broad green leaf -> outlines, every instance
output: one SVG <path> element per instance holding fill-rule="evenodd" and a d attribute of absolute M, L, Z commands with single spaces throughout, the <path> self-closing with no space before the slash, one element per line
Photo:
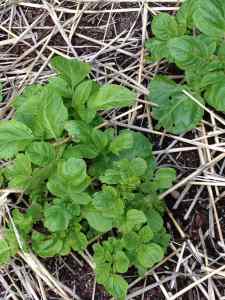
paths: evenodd
<path fill-rule="evenodd" d="M 155 62 L 165 58 L 169 60 L 170 56 L 169 54 L 169 50 L 167 45 L 167 41 L 158 40 L 157 38 L 150 38 L 145 44 L 146 50 L 147 48 L 150 52 L 150 62 Z"/>
<path fill-rule="evenodd" d="M 100 212 L 101 212 L 104 217 L 115 218 L 123 214 L 124 210 L 124 204 L 119 194 L 116 189 L 110 186 L 105 186 L 102 191 L 96 192 L 94 195 L 93 200 L 93 204 L 96 209 Z"/>
<path fill-rule="evenodd" d="M 123 239 L 126 250 L 127 248 L 130 251 L 134 252 L 137 247 L 138 244 L 139 246 L 140 241 L 139 237 L 137 233 L 133 231 L 129 231 L 131 232 L 128 232 L 123 235 Z"/>
<path fill-rule="evenodd" d="M 16 226 L 20 233 L 28 234 L 31 230 L 32 229 L 33 221 L 31 216 L 25 213 L 21 213 L 18 209 L 14 209 L 13 212 L 13 220 Z"/>
<path fill-rule="evenodd" d="M 174 60 L 177 65 L 182 69 L 184 69 L 192 66 L 199 67 L 205 63 L 208 62 L 209 58 L 210 50 L 202 39 L 190 36 L 185 36 L 181 37 L 175 38 L 169 40 L 168 45 L 169 51 L 171 56 Z"/>
<path fill-rule="evenodd" d="M 158 245 L 154 243 L 150 243 L 152 244 L 141 245 L 138 250 L 137 257 L 138 261 L 142 267 L 146 268 L 150 268 L 151 267 L 158 262 L 161 261 L 164 255 L 163 249 Z"/>
<path fill-rule="evenodd" d="M 156 120 L 158 120 L 157 128 L 163 127 L 169 132 L 177 134 L 185 132 L 192 129 L 196 127 L 202 118 L 203 114 L 203 109 L 181 91 L 187 87 L 184 86 L 176 85 L 176 83 L 169 79 L 161 76 L 157 76 L 151 81 L 150 86 L 150 99 L 159 106 L 153 108 L 153 115 Z M 203 101 L 198 95 L 198 99 L 201 103 Z"/>
<path fill-rule="evenodd" d="M 61 209 L 63 208 L 60 206 L 53 205 L 46 208 L 45 207 L 44 213 L 45 221 L 44 219 L 44 224 L 46 228 L 48 228 L 49 231 L 54 232 L 59 231 L 63 231 L 67 229 L 71 218 L 71 215 L 69 211 L 65 209 Z"/>
<path fill-rule="evenodd" d="M 0 265 L 2 266 L 8 264 L 10 261 L 10 248 L 8 244 L 5 239 L 0 239 Z"/>
<path fill-rule="evenodd" d="M 161 231 L 160 231 L 155 235 L 153 240 L 152 241 L 153 243 L 157 243 L 158 244 L 163 248 L 164 252 L 166 252 L 168 246 L 171 238 L 170 234 L 167 233 L 165 227 L 163 227 Z"/>
<path fill-rule="evenodd" d="M 33 141 L 34 137 L 31 130 L 26 126 L 20 122 L 13 120 L 9 120 L 11 121 L 0 121 L 0 158 L 4 159 L 11 158 L 19 152 L 17 151 L 21 151 L 23 150 Z"/>
<path fill-rule="evenodd" d="M 107 84 L 100 87 L 99 90 L 93 99 L 92 99 L 88 102 L 89 106 L 91 109 L 100 110 L 118 108 L 125 107 L 134 104 L 135 99 L 135 95 L 133 92 L 126 88 L 118 85 L 112 84 Z"/>
<path fill-rule="evenodd" d="M 12 106 L 17 110 L 23 105 L 27 102 L 28 98 L 29 100 L 33 97 L 41 94 L 44 88 L 45 87 L 39 84 L 33 84 L 35 85 L 26 86 L 26 87 L 22 93 L 22 94 L 18 96 L 14 99 L 13 98 Z"/>
<path fill-rule="evenodd" d="M 51 79 L 50 79 L 47 85 L 45 86 L 50 90 L 52 90 L 55 94 L 55 92 L 59 94 L 61 97 L 66 98 L 71 98 L 72 96 L 72 90 L 68 84 L 67 81 L 60 77 L 55 77 Z"/>
<path fill-rule="evenodd" d="M 31 175 L 32 173 L 31 162 L 28 156 L 23 154 L 18 154 L 13 164 L 6 168 L 5 173 L 5 175 L 9 181 L 9 186 L 13 188 L 17 188 L 24 189 L 24 190 L 29 187 L 30 183 Z"/>
<path fill-rule="evenodd" d="M 4 240 L 7 242 L 10 249 L 9 250 L 10 256 L 12 256 L 12 257 L 16 255 L 19 249 L 19 247 L 17 239 L 13 230 L 14 229 L 4 229 L 3 233 L 4 237 Z M 1 259 L 1 254 L 0 256 L 0 261 Z"/>
<path fill-rule="evenodd" d="M 130 168 L 132 171 L 133 175 L 137 176 L 141 176 L 145 175 L 145 174 L 147 170 L 147 164 L 145 160 L 141 158 L 136 158 L 130 161 Z"/>
<path fill-rule="evenodd" d="M 34 222 L 35 223 L 37 222 L 35 221 L 40 221 L 43 215 L 43 210 L 42 205 L 41 205 L 38 203 L 33 202 L 32 204 L 27 211 L 27 215 L 31 217 Z"/>
<path fill-rule="evenodd" d="M 114 274 L 109 277 L 109 278 L 106 285 L 105 286 L 107 291 L 116 299 L 120 300 L 124 300 L 126 296 L 128 287 L 128 283 L 126 281 L 122 276 L 115 274 Z"/>
<path fill-rule="evenodd" d="M 142 211 L 135 209 L 132 209 L 128 210 L 126 218 L 127 224 L 129 225 L 130 229 L 134 228 L 137 224 L 138 225 L 145 223 L 147 220 L 145 215 Z"/>
<path fill-rule="evenodd" d="M 130 149 L 126 149 L 120 153 L 120 158 L 125 158 L 130 160 L 136 158 L 136 157 L 140 157 L 145 159 L 150 158 L 152 158 L 152 145 L 150 142 L 149 138 L 148 138 L 139 132 L 131 132 L 131 133 L 133 137 L 133 145 Z"/>
<path fill-rule="evenodd" d="M 70 158 L 67 160 L 62 160 L 58 163 L 57 170 L 56 174 L 52 175 L 48 181 L 47 186 L 49 191 L 56 196 L 64 198 L 66 196 L 70 198 L 76 194 L 82 192 L 86 189 L 90 182 L 89 178 L 86 173 L 86 164 L 83 159 Z"/>
<path fill-rule="evenodd" d="M 171 187 L 173 182 L 176 180 L 176 173 L 175 169 L 171 168 L 161 168 L 157 170 L 155 174 L 155 182 L 158 189 L 167 189 Z"/>
<path fill-rule="evenodd" d="M 117 155 L 122 151 L 128 149 L 132 148 L 133 144 L 133 136 L 131 132 L 129 131 L 122 131 L 118 136 L 114 138 L 109 147 L 109 150 L 113 153 Z"/>
<path fill-rule="evenodd" d="M 37 253 L 39 256 L 44 257 L 53 257 L 59 254 L 61 251 L 63 247 L 63 241 L 52 236 L 46 236 L 36 231 L 33 231 L 32 236 L 32 247 L 36 254 Z"/>
<path fill-rule="evenodd" d="M 26 152 L 32 163 L 39 166 L 43 166 L 47 165 L 52 162 L 55 158 L 55 156 L 56 156 L 54 147 L 50 143 L 44 142 L 34 142 L 28 147 Z"/>
<path fill-rule="evenodd" d="M 56 93 L 55 94 L 51 91 L 47 91 L 45 95 L 45 98 L 40 108 L 40 112 L 38 114 L 37 120 L 38 120 L 43 128 L 45 135 L 45 139 L 56 139 L 60 137 L 61 137 L 66 122 L 68 118 L 68 113 L 66 107 L 64 106 L 62 98 Z"/>
<path fill-rule="evenodd" d="M 219 47 L 218 52 L 218 56 L 220 60 L 224 63 L 225 61 L 225 41 L 223 41 Z"/>
<path fill-rule="evenodd" d="M 111 185 L 120 183 L 121 181 L 121 177 L 119 171 L 116 169 L 107 169 L 104 174 L 105 175 L 101 175 L 99 178 L 102 183 L 111 184 Z"/>
<path fill-rule="evenodd" d="M 80 159 L 71 158 L 66 161 L 63 161 L 58 164 L 58 175 L 62 177 L 62 179 L 64 179 L 68 181 L 73 185 L 79 185 L 86 177 L 86 164 L 84 160 Z"/>
<path fill-rule="evenodd" d="M 128 258 L 124 252 L 122 251 L 117 251 L 115 254 L 113 260 L 114 258 L 114 264 L 115 272 L 122 273 L 123 273 L 127 272 L 130 263 Z"/>
<path fill-rule="evenodd" d="M 78 251 L 79 252 L 84 250 L 87 246 L 87 239 L 85 234 L 80 231 L 81 227 L 79 224 L 76 224 L 69 233 L 69 244 L 74 251 Z"/>
<path fill-rule="evenodd" d="M 180 26 L 183 25 L 184 28 L 193 28 L 194 24 L 193 17 L 194 13 L 196 10 L 198 5 L 198 1 L 200 0 L 185 0 L 182 4 L 178 11 L 176 15 L 176 19 Z"/>
<path fill-rule="evenodd" d="M 197 7 L 194 14 L 194 22 L 198 29 L 205 34 L 216 38 L 224 38 L 225 30 L 225 2 L 222 0 L 198 0 Z"/>
<path fill-rule="evenodd" d="M 90 100 L 91 96 L 98 88 L 98 86 L 96 82 L 90 80 L 86 80 L 78 85 L 74 91 L 72 103 L 75 110 L 78 114 L 82 120 L 88 123 L 93 120 L 96 114 L 96 110 L 95 109 L 91 109 L 88 105 L 88 101 Z"/>
<path fill-rule="evenodd" d="M 108 137 L 107 133 L 104 132 L 100 130 L 94 128 L 91 133 L 91 139 L 93 146 L 94 144 L 96 148 L 99 153 L 103 151 L 106 147 L 108 143 Z"/>
<path fill-rule="evenodd" d="M 219 111 L 225 112 L 225 96 L 224 98 L 225 92 L 225 78 L 224 76 L 224 80 L 219 83 L 214 84 L 207 89 L 205 96 L 205 98 L 208 104 L 215 108 L 218 112 Z"/>
<path fill-rule="evenodd" d="M 76 59 L 67 59 L 59 56 L 52 58 L 51 63 L 52 65 L 61 76 L 66 79 L 69 84 L 74 88 L 77 85 L 84 79 L 87 77 L 91 70 L 91 66 Z"/>
<path fill-rule="evenodd" d="M 110 271 L 111 273 L 111 264 L 107 262 L 103 262 L 99 264 L 97 264 L 96 269 L 96 279 L 99 284 L 101 284 L 105 285 L 107 282 L 109 278 L 110 275 L 111 277 Z"/>
<path fill-rule="evenodd" d="M 74 141 L 78 143 L 79 142 L 83 144 L 87 144 L 90 142 L 91 128 L 91 127 L 84 122 L 83 121 L 73 120 L 69 120 L 71 121 L 67 121 L 65 125 L 65 129 L 67 130 L 69 134 L 73 139 Z"/>
<path fill-rule="evenodd" d="M 92 199 L 90 195 L 88 193 L 84 192 L 82 193 L 73 193 L 75 194 L 71 195 L 71 199 L 73 203 L 81 205 L 86 205 L 92 201 Z"/>
<path fill-rule="evenodd" d="M 101 212 L 92 211 L 85 213 L 85 216 L 90 226 L 96 230 L 97 231 L 102 232 L 106 232 L 113 228 L 113 218 L 103 217 Z"/>
<path fill-rule="evenodd" d="M 142 228 L 141 229 L 139 232 L 139 236 L 140 240 L 142 243 L 146 243 L 153 239 L 154 234 L 151 228 L 149 228 L 151 227 L 147 225 Z"/>
<path fill-rule="evenodd" d="M 170 15 L 166 13 L 160 13 L 160 15 L 154 17 L 152 23 L 152 29 L 153 33 L 158 40 L 166 41 L 170 39 L 171 38 L 176 37 L 183 34 L 184 32 L 181 31 L 181 29 L 177 23 L 175 17 Z"/>
<path fill-rule="evenodd" d="M 163 225 L 163 220 L 161 216 L 155 209 L 148 210 L 150 211 L 145 212 L 146 218 L 147 216 L 147 223 L 153 232 L 155 233 L 159 232 L 162 229 Z"/>
<path fill-rule="evenodd" d="M 217 71 L 213 72 L 209 72 L 204 75 L 201 79 L 200 82 L 198 80 L 198 84 L 200 88 L 205 88 L 211 85 L 217 84 L 220 83 L 224 83 L 225 81 L 225 75 L 223 71 Z"/>
<path fill-rule="evenodd" d="M 77 144 L 79 145 L 71 146 L 73 145 L 68 146 L 63 155 L 63 158 L 67 159 L 72 158 L 80 158 L 93 159 L 97 157 L 99 153 L 98 149 L 96 149 L 96 146 L 92 144 Z"/>

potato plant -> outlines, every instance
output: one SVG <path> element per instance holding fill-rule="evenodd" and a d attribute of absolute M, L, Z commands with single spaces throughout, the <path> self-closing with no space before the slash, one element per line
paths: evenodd
<path fill-rule="evenodd" d="M 97 282 L 105 287 L 107 291 L 117 299 L 124 299 L 127 293 L 128 283 L 121 275 L 134 265 L 141 275 L 163 258 L 170 238 L 163 224 L 164 202 L 158 198 L 159 193 L 169 188 L 177 176 L 174 169 L 168 168 L 158 168 L 152 154 L 152 146 L 148 138 L 140 133 L 122 129 L 118 135 L 112 127 L 104 130 L 96 129 L 102 121 L 98 111 L 124 107 L 134 104 L 135 94 L 126 88 L 112 84 L 100 85 L 89 78 L 90 66 L 77 60 L 69 60 L 56 56 L 51 63 L 59 75 L 44 85 L 32 85 L 26 88 L 20 96 L 16 97 L 12 104 L 15 109 L 15 114 L 12 120 L 0 120 L 0 159 L 9 161 L 1 171 L 1 186 L 22 193 L 24 201 L 20 202 L 19 208 L 12 209 L 12 222 L 6 219 L 2 232 L 0 243 L 0 261 L 2 265 L 9 263 L 19 250 L 34 252 L 41 257 L 67 256 L 72 250 L 81 253 L 88 247 L 93 256 Z M 19 243 L 15 234 L 15 226 L 18 231 L 21 243 Z M 95 241 L 93 248 L 90 242 L 94 237 Z M 104 239 L 100 237 L 104 233 Z"/>

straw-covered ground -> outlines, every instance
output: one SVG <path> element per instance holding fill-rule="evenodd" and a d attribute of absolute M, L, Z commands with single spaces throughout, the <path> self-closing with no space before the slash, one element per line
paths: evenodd
<path fill-rule="evenodd" d="M 55 75 L 49 63 L 52 57 L 56 54 L 66 57 L 77 57 L 93 64 L 93 77 L 100 82 L 115 82 L 133 89 L 137 94 L 137 103 L 128 112 L 114 111 L 104 117 L 114 126 L 129 128 L 144 132 L 154 144 L 154 151 L 158 164 L 176 168 L 178 176 L 175 185 L 161 196 L 165 197 L 168 208 L 165 220 L 166 226 L 172 237 L 166 258 L 141 278 L 132 269 L 127 276 L 130 284 L 127 299 L 171 299 L 211 299 L 225 299 L 225 266 L 224 262 L 225 248 L 224 238 L 225 230 L 224 206 L 225 186 L 224 171 L 225 117 L 205 108 L 205 117 L 199 127 L 186 135 L 174 136 L 161 131 L 155 131 L 151 113 L 151 103 L 146 101 L 148 81 L 157 73 L 164 73 L 174 78 L 183 76 L 165 62 L 154 64 L 146 63 L 144 45 L 146 40 L 151 34 L 151 17 L 163 10 L 175 14 L 181 1 L 177 0 L 106 0 L 0 0 L 0 80 L 4 86 L 3 91 L 6 101 L 0 105 L 0 116 L 3 120 L 12 117 L 14 111 L 9 108 L 8 101 L 23 90 L 26 85 L 38 82 L 44 82 L 50 77 Z M 45 260 L 41 260 L 31 254 L 22 253 L 6 268 L 0 270 L 0 299 L 33 299 L 37 300 L 64 299 L 110 299 L 101 286 L 96 285 L 90 254 L 86 251 L 82 257 L 74 253 L 69 256 Z M 1 191 L 0 199 L 1 217 L 10 216 L 10 209 L 16 205 L 11 195 L 6 191 Z"/>

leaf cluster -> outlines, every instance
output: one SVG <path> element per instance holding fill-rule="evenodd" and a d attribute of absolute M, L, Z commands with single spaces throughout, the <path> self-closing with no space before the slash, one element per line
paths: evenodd
<path fill-rule="evenodd" d="M 225 112 L 225 44 L 224 40 L 225 32 L 225 2 L 222 0 L 188 0 L 183 3 L 176 16 L 173 16 L 166 13 L 162 13 L 153 18 L 152 26 L 152 30 L 154 37 L 147 41 L 146 46 L 150 53 L 150 59 L 155 62 L 165 58 L 169 62 L 175 64 L 178 68 L 184 72 L 184 79 L 178 84 L 166 76 L 158 75 L 152 80 L 149 87 L 150 93 L 149 98 L 158 105 L 153 108 L 153 116 L 158 122 L 158 128 L 163 127 L 172 133 L 178 134 L 183 133 L 196 127 L 202 119 L 204 111 L 201 104 L 208 104 L 218 111 Z M 194 96 L 197 101 L 194 101 L 183 92 L 185 90 Z"/>
<path fill-rule="evenodd" d="M 21 190 L 28 206 L 14 209 L 12 213 L 13 221 L 20 235 L 23 251 L 31 249 L 40 257 L 49 257 L 67 255 L 72 251 L 82 252 L 86 249 L 90 240 L 101 234 L 106 234 L 106 240 L 95 244 L 93 248 L 94 253 L 93 257 L 96 267 L 97 281 L 104 286 L 116 299 L 124 299 L 127 289 L 127 283 L 121 275 L 134 265 L 141 273 L 161 260 L 169 242 L 169 237 L 163 225 L 164 202 L 158 198 L 158 193 L 170 187 L 176 176 L 175 170 L 168 168 L 157 168 L 152 153 L 152 145 L 144 135 L 126 130 L 121 130 L 117 136 L 114 129 L 99 130 L 95 127 L 99 122 L 98 110 L 118 108 L 133 104 L 135 99 L 134 93 L 123 87 L 111 84 L 101 85 L 88 78 L 90 66 L 77 60 L 67 60 L 56 56 L 51 63 L 59 75 L 44 85 L 33 85 L 25 89 L 22 95 L 18 96 L 13 103 L 16 110 L 14 120 L 0 121 L 0 159 L 11 159 L 2 171 L 2 184 L 7 187 Z M 11 257 L 15 256 L 19 247 L 11 225 L 5 225 L 0 242 L 0 264 L 8 263 Z"/>

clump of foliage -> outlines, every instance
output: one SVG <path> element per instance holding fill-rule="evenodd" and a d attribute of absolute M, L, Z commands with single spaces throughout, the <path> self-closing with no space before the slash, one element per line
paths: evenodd
<path fill-rule="evenodd" d="M 105 232 L 104 242 L 100 239 L 93 247 L 93 258 L 96 268 L 97 282 L 101 284 L 117 299 L 124 299 L 128 288 L 128 283 L 121 275 L 134 265 L 142 275 L 147 269 L 162 259 L 170 239 L 163 225 L 164 202 L 158 198 L 159 192 L 169 188 L 176 177 L 175 170 L 168 168 L 157 168 L 152 153 L 152 146 L 148 139 L 140 133 L 122 130 L 118 134 L 112 129 L 99 130 L 95 127 L 102 121 L 96 111 L 123 107 L 133 104 L 136 96 L 126 88 L 111 84 L 101 85 L 87 78 L 91 68 L 88 64 L 56 57 L 52 61 L 52 65 L 60 74 L 45 85 L 33 85 L 26 88 L 22 95 L 17 97 L 13 103 L 15 110 L 14 120 L 0 121 L 0 158 L 9 161 L 2 171 L 2 186 L 22 190 L 25 202 L 12 211 L 13 222 L 6 223 L 1 234 L 0 245 L 0 264 L 7 264 L 21 246 L 24 251 L 32 250 L 41 257 L 48 257 L 68 255 L 72 250 L 81 253 L 89 246 L 89 241 Z M 15 226 L 19 233 L 21 244 L 19 245 L 14 233 Z"/>
<path fill-rule="evenodd" d="M 169 63 L 174 63 L 178 68 L 184 72 L 184 79 L 179 84 L 165 76 L 160 75 L 155 77 L 150 84 L 150 93 L 149 98 L 159 106 L 153 108 L 153 116 L 158 122 L 158 128 L 163 127 L 174 134 L 183 133 L 196 127 L 201 120 L 204 112 L 201 106 L 186 95 L 183 91 L 185 90 L 194 96 L 200 104 L 208 104 L 218 111 L 225 112 L 225 43 L 224 39 L 225 33 L 225 0 L 186 0 L 182 5 L 175 17 L 166 13 L 162 13 L 153 18 L 152 26 L 152 30 L 154 37 L 147 42 L 146 46 L 150 51 L 150 57 L 151 61 L 158 61 L 165 58 Z"/>

